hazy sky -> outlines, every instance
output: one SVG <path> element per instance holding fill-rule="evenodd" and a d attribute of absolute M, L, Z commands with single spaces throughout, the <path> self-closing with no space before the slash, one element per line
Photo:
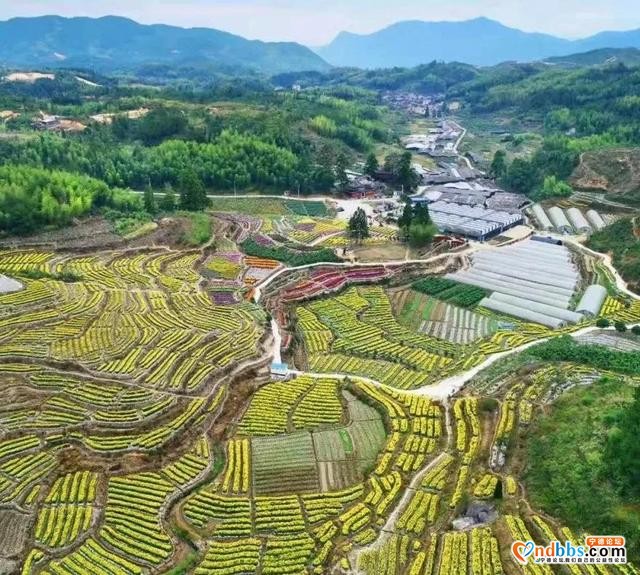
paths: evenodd
<path fill-rule="evenodd" d="M 219 28 L 251 38 L 267 40 L 292 40 L 311 45 L 319 45 L 329 42 L 342 29 L 366 34 L 396 21 L 410 19 L 435 20 L 460 20 L 481 16 L 486 16 L 523 30 L 545 32 L 572 38 L 587 36 L 602 30 L 622 30 L 640 27 L 640 8 L 637 0 L 65 0 L 0 0 L 0 19 L 47 14 L 97 16 L 112 14 L 127 16 L 144 23 L 166 23 L 189 27 L 200 26 Z"/>

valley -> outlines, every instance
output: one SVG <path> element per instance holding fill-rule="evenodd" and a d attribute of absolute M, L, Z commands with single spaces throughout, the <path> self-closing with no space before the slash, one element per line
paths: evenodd
<path fill-rule="evenodd" d="M 635 172 L 640 138 L 636 115 L 639 68 L 578 58 L 574 69 L 537 62 L 481 67 L 433 62 L 414 69 L 330 69 L 293 45 L 252 45 L 270 63 L 229 61 L 234 73 L 180 67 L 166 53 L 153 70 L 135 71 L 155 44 L 167 48 L 187 31 L 154 28 L 154 42 L 141 36 L 146 27 L 130 22 L 130 68 L 107 67 L 99 41 L 92 50 L 101 64 L 84 71 L 40 61 L 30 70 L 13 62 L 0 86 L 0 177 L 0 388 L 7 398 L 0 408 L 0 573 L 27 575 L 518 575 L 639 575 L 637 430 L 640 401 L 640 306 Z M 626 562 L 554 564 L 517 560 L 517 541 L 545 547 L 555 540 L 582 547 L 591 535 L 625 537 Z M 209 30 L 197 56 L 217 62 Z M 293 53 L 305 58 L 301 68 L 276 58 Z M 246 57 L 244 38 L 234 55 Z"/>

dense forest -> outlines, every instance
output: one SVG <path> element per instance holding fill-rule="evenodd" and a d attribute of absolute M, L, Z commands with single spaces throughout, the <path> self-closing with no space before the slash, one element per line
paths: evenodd
<path fill-rule="evenodd" d="M 593 533 L 614 533 L 626 536 L 628 558 L 637 561 L 640 556 L 640 546 L 638 502 L 640 498 L 639 457 L 637 435 L 640 431 L 640 399 L 631 386 L 615 378 L 606 378 L 590 386 L 578 386 L 561 395 L 533 427 L 527 446 L 528 462 L 526 480 L 527 488 L 534 504 L 549 513 L 560 517 L 575 529 L 587 530 Z"/>
<path fill-rule="evenodd" d="M 57 171 L 52 171 L 22 166 L 0 166 L 0 232 L 23 234 L 35 231 L 47 226 L 59 226 L 67 224 L 74 218 L 85 215 L 98 208 L 105 207 L 127 211 L 142 207 L 138 198 L 126 192 L 109 188 L 105 183 L 85 176 Z"/>
<path fill-rule="evenodd" d="M 297 96 L 272 94 L 264 97 L 251 97 L 220 108 L 162 99 L 157 96 L 152 100 L 140 98 L 128 104 L 154 106 L 143 119 L 117 118 L 110 126 L 90 125 L 84 133 L 72 136 L 45 135 L 34 139 L 3 139 L 0 145 L 1 162 L 75 171 L 100 179 L 112 186 L 126 186 L 140 189 L 146 185 L 160 186 L 178 183 L 181 171 L 194 171 L 206 187 L 213 191 L 262 187 L 279 192 L 300 186 L 302 192 L 326 190 L 334 183 L 334 169 L 338 157 L 370 150 L 375 142 L 391 141 L 392 135 L 382 109 L 367 101 L 367 95 L 342 90 L 340 96 L 324 93 Z M 82 119 L 87 113 L 114 112 L 114 104 L 109 97 L 109 104 L 100 109 L 95 106 L 83 105 L 73 110 L 73 116 Z M 71 111 L 66 108 L 53 110 L 60 113 Z M 17 119 L 15 129 L 25 120 Z M 0 100 L 0 107 L 11 105 Z"/>
<path fill-rule="evenodd" d="M 538 126 L 544 140 L 530 155 L 509 160 L 499 151 L 491 167 L 490 174 L 508 189 L 528 195 L 536 200 L 568 196 L 573 192 L 566 182 L 578 164 L 581 152 L 605 147 L 640 144 L 640 68 L 620 64 L 569 69 L 543 64 L 508 64 L 480 69 L 466 65 L 433 62 L 413 69 L 365 70 L 343 69 L 268 77 L 210 78 L 209 83 L 176 80 L 160 87 L 129 85 L 126 79 L 111 79 L 84 71 L 57 71 L 55 79 L 42 79 L 32 83 L 0 82 L 0 110 L 13 110 L 19 113 L 0 125 L 8 137 L 0 138 L 0 164 L 64 171 L 92 177 L 111 188 L 162 189 L 169 187 L 180 194 L 186 180 L 212 194 L 234 191 L 282 193 L 287 190 L 327 193 L 344 172 L 345 168 L 387 144 L 394 143 L 404 127 L 401 116 L 381 105 L 381 90 L 412 90 L 462 102 L 464 114 L 481 117 L 514 118 Z M 73 134 L 36 134 L 31 127 L 34 116 L 41 111 L 84 123 L 86 130 Z M 97 114 L 114 114 L 112 123 L 97 123 L 90 118 Z M 124 112 L 139 109 L 146 113 L 131 119 Z M 277 89 L 300 83 L 303 91 Z M 91 83 L 77 81 L 79 75 Z"/>

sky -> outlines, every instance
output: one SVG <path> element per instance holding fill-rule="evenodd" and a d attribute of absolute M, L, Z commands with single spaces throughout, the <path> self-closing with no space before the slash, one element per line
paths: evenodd
<path fill-rule="evenodd" d="M 66 16 L 100 16 L 113 14 L 129 17 L 143 23 L 164 23 L 187 27 L 199 26 L 221 29 L 252 39 L 275 41 L 296 41 L 313 47 L 329 43 L 342 29 L 357 33 L 370 33 L 399 20 L 463 20 L 480 16 L 496 19 L 507 25 L 527 31 L 543 32 L 569 38 L 585 37 L 603 30 L 625 30 L 640 27 L 640 11 L 637 0 L 279 0 L 0 0 L 0 18 L 54 14 Z"/>

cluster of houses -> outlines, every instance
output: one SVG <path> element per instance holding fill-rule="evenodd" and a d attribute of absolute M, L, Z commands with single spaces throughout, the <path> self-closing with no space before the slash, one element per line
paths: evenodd
<path fill-rule="evenodd" d="M 427 96 L 411 92 L 385 92 L 382 96 L 383 103 L 393 109 L 405 111 L 412 115 L 435 118 L 442 117 L 445 107 L 443 100 L 443 96 L 439 95 Z"/>
<path fill-rule="evenodd" d="M 462 135 L 461 129 L 455 124 L 443 120 L 439 122 L 437 127 L 429 129 L 428 134 L 414 134 L 401 139 L 405 149 L 414 153 L 426 155 L 435 158 L 452 158 L 457 156 L 456 143 Z"/>

